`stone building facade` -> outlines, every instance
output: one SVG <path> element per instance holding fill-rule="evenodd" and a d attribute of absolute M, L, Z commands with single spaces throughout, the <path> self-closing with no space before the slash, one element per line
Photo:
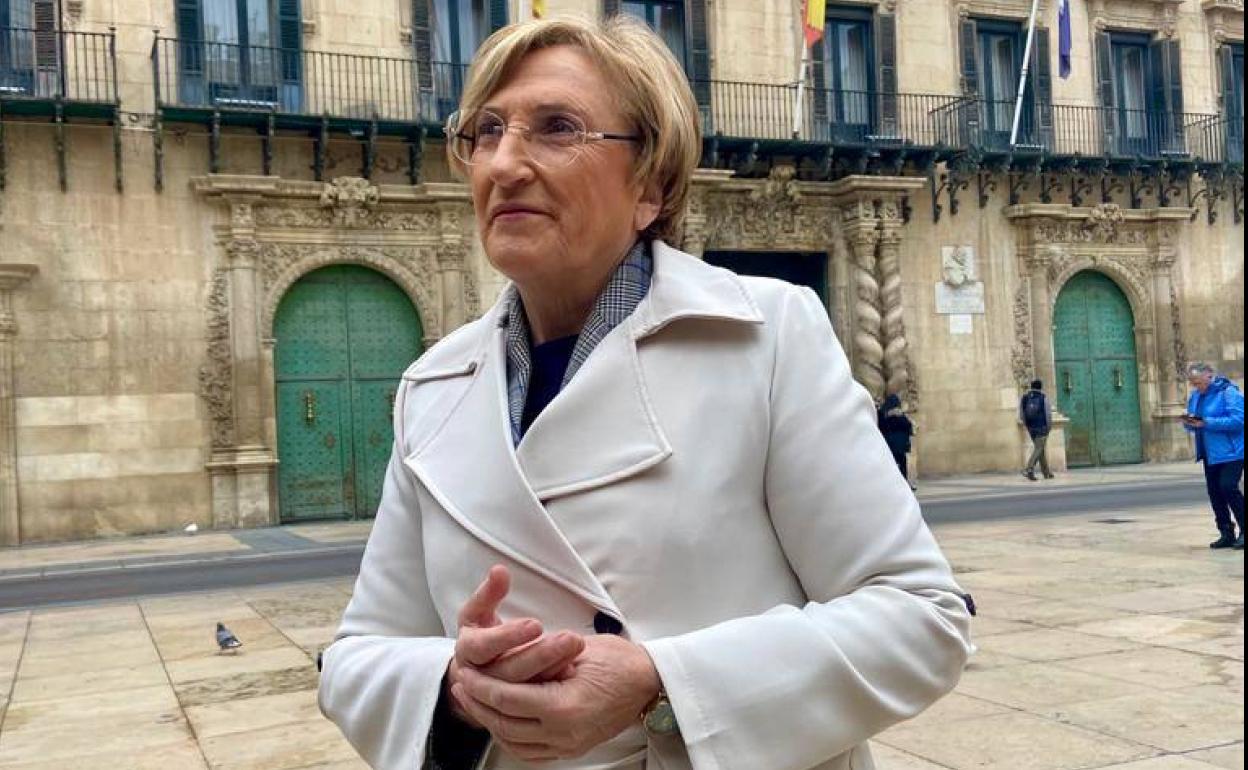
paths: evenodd
<path fill-rule="evenodd" d="M 389 439 L 385 398 L 406 361 L 488 307 L 505 283 L 480 252 L 467 188 L 447 169 L 437 126 L 453 103 L 472 41 L 520 11 L 516 0 L 273 0 L 269 20 L 221 12 L 256 6 L 255 0 L 135 0 L 120 6 L 95 0 L 0 0 L 0 280 L 0 544 L 201 527 L 253 526 L 321 517 L 368 516 Z M 707 135 L 681 247 L 720 265 L 804 282 L 823 295 L 858 378 L 875 396 L 901 393 L 918 426 L 914 461 L 923 476 L 1017 468 L 1028 446 L 1015 414 L 1024 383 L 1039 376 L 1058 400 L 1055 465 L 1167 460 L 1191 454 L 1181 427 L 1184 360 L 1207 359 L 1243 383 L 1242 0 L 1097 0 L 1073 4 L 1071 76 L 1060 78 L 1056 2 L 1044 0 L 1018 143 L 1002 137 L 1014 90 L 1001 76 L 1024 50 L 1027 0 L 886 0 L 829 4 L 829 27 L 803 67 L 799 3 L 794 0 L 548 0 L 549 12 L 648 14 L 687 63 Z"/>

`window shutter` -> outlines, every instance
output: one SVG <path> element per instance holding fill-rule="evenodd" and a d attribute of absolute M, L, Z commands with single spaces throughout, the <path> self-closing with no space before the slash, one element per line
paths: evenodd
<path fill-rule="evenodd" d="M 55 0 L 35 0 L 33 8 L 35 47 L 35 59 L 36 67 L 41 71 L 57 72 L 59 62 L 57 34 L 57 6 Z"/>
<path fill-rule="evenodd" d="M 876 20 L 876 48 L 878 56 L 879 120 L 878 132 L 886 137 L 899 136 L 898 119 L 898 91 L 896 29 L 896 16 L 891 14 L 880 14 Z"/>
<path fill-rule="evenodd" d="M 297 111 L 301 101 L 302 47 L 302 26 L 300 0 L 278 0 L 278 39 L 281 52 L 281 102 L 287 110 Z"/>
<path fill-rule="evenodd" d="M 810 138 L 816 140 L 826 139 L 825 133 L 831 129 L 828 123 L 828 87 L 825 74 L 827 37 L 826 35 L 811 47 L 810 61 L 811 73 L 811 99 L 803 106 L 809 109 L 809 121 L 814 130 L 810 132 Z"/>
<path fill-rule="evenodd" d="M 1039 28 L 1035 29 L 1035 56 L 1032 68 L 1032 75 L 1034 79 L 1033 97 L 1036 128 L 1035 140 L 1048 149 L 1053 149 L 1053 107 L 1051 53 L 1051 43 L 1050 30 Z"/>
<path fill-rule="evenodd" d="M 980 78 L 978 68 L 977 48 L 978 44 L 977 22 L 973 19 L 966 19 L 961 23 L 960 34 L 962 87 L 964 96 L 978 96 L 980 89 Z"/>
<path fill-rule="evenodd" d="M 620 0 L 603 0 L 602 5 L 604 18 L 608 18 L 619 14 L 621 9 L 621 4 Z"/>
<path fill-rule="evenodd" d="M 1178 39 L 1169 39 L 1164 42 L 1166 85 L 1170 143 L 1168 150 L 1178 153 L 1187 153 L 1184 119 L 1184 99 L 1182 79 L 1181 49 Z"/>
<path fill-rule="evenodd" d="M 1116 148 L 1116 101 L 1112 43 L 1110 36 L 1107 32 L 1096 33 L 1095 46 L 1099 100 L 1102 108 L 1101 117 L 1102 130 L 1105 138 L 1105 149 L 1107 153 Z"/>
<path fill-rule="evenodd" d="M 416 70 L 417 86 L 422 98 L 422 107 L 426 95 L 432 93 L 433 86 L 430 17 L 430 3 L 434 0 L 413 0 L 412 32 Z"/>
<path fill-rule="evenodd" d="M 695 98 L 704 117 L 710 114 L 711 90 L 710 44 L 708 30 L 706 0 L 686 0 L 686 15 L 689 38 L 689 77 L 692 82 Z"/>
<path fill-rule="evenodd" d="M 1235 102 L 1235 77 L 1234 50 L 1230 45 L 1222 44 L 1219 48 L 1217 54 L 1219 70 L 1220 88 L 1219 99 L 1223 116 L 1228 117 L 1232 116 L 1237 106 Z"/>
<path fill-rule="evenodd" d="M 1168 100 L 1167 104 L 1171 112 L 1181 124 L 1183 114 L 1185 110 L 1182 77 L 1181 52 L 1180 44 L 1178 39 L 1168 39 L 1163 47 L 1166 52 L 1167 65 L 1166 70 L 1166 76 Z"/>
<path fill-rule="evenodd" d="M 505 26 L 508 22 L 508 0 L 490 0 L 488 10 L 490 31 L 493 32 Z"/>
<path fill-rule="evenodd" d="M 1148 115 L 1150 140 L 1156 142 L 1158 151 L 1183 153 L 1185 147 L 1182 117 L 1183 103 L 1181 66 L 1178 41 L 1167 39 L 1157 39 L 1149 45 L 1150 73 L 1149 83 L 1150 105 Z"/>

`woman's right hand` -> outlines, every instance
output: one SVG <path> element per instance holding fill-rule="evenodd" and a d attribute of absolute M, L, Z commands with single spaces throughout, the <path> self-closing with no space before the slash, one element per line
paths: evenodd
<path fill-rule="evenodd" d="M 561 632 L 545 636 L 540 622 L 530 617 L 502 622 L 496 612 L 510 589 L 510 575 L 505 567 L 497 565 L 490 569 L 484 581 L 462 607 L 458 617 L 459 630 L 454 655 L 443 681 L 445 692 L 450 694 L 454 685 L 460 682 L 462 668 L 469 667 L 491 677 L 513 683 L 539 682 L 566 679 L 574 674 L 573 662 L 585 648 L 585 638 L 572 632 Z M 457 718 L 475 727 L 481 727 L 467 712 L 454 696 L 448 700 Z"/>

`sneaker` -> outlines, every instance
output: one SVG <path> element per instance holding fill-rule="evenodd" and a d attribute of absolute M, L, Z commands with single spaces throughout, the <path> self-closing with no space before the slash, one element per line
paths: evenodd
<path fill-rule="evenodd" d="M 1226 549 L 1235 547 L 1237 540 L 1230 536 L 1224 535 L 1217 540 L 1209 544 L 1209 548 L 1214 549 Z M 1239 541 L 1242 549 L 1242 535 Z"/>
<path fill-rule="evenodd" d="M 1051 480 L 1055 478 L 1055 474 L 1049 473 L 1044 475 L 1044 479 L 1047 480 Z"/>

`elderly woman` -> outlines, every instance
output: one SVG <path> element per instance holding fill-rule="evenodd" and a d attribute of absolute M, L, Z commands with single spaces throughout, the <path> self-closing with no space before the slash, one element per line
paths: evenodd
<path fill-rule="evenodd" d="M 549 20 L 503 28 L 477 54 L 459 112 L 448 124 L 449 160 L 469 179 L 484 253 L 511 282 L 491 311 L 443 340 L 406 371 L 395 405 L 395 444 L 382 499 L 351 601 L 334 643 L 324 651 L 319 704 L 369 763 L 380 768 L 462 767 L 597 770 L 865 770 L 873 767 L 866 739 L 926 708 L 956 684 L 968 653 L 968 615 L 956 583 L 876 428 L 871 399 L 853 380 L 824 308 L 813 292 L 776 281 L 739 277 L 675 250 L 700 146 L 698 109 L 680 67 L 658 37 L 635 23 Z"/>

